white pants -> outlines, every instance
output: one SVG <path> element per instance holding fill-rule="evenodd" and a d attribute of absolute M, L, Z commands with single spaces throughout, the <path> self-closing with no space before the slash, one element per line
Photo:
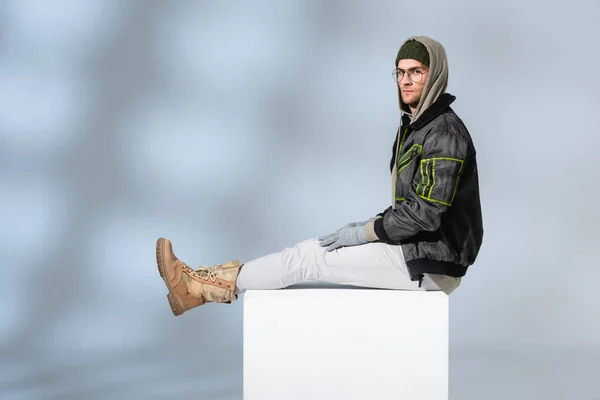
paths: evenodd
<path fill-rule="evenodd" d="M 291 248 L 286 248 L 280 252 L 267 255 L 245 263 L 241 269 L 237 281 L 236 294 L 249 289 L 280 289 L 298 283 L 317 281 L 373 288 L 420 291 L 443 291 L 449 295 L 459 284 L 458 279 L 442 275 L 425 274 L 421 287 L 417 281 L 411 281 L 404 258 L 401 247 L 375 242 L 357 246 L 339 248 L 330 252 L 319 245 L 318 239 L 314 238 L 297 244 Z"/>

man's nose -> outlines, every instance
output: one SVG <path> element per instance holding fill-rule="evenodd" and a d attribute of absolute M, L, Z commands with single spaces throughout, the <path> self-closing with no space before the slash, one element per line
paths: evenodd
<path fill-rule="evenodd" d="M 408 76 L 408 74 L 404 74 L 400 80 L 399 79 L 399 84 L 406 86 L 410 84 L 412 82 Z M 406 83 L 405 81 L 406 79 Z"/>

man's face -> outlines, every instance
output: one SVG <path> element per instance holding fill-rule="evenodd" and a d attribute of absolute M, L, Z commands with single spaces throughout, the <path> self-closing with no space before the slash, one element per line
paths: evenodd
<path fill-rule="evenodd" d="M 414 108 L 418 105 L 420 99 L 428 76 L 429 69 L 419 61 L 411 59 L 403 59 L 398 62 L 397 68 L 405 72 L 403 78 L 398 80 L 398 84 L 401 91 L 401 97 L 403 102 Z M 418 83 L 412 81 L 409 75 L 411 75 L 412 79 L 418 80 L 419 72 L 421 75 L 421 79 Z"/>

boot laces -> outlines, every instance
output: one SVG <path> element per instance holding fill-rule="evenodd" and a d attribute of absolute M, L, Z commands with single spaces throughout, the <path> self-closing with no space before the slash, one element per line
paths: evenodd
<path fill-rule="evenodd" d="M 217 270 L 221 269 L 222 268 L 222 264 L 214 264 L 207 267 L 200 267 L 195 271 L 195 275 L 205 280 L 211 279 L 212 282 L 215 283 L 217 279 L 216 274 Z"/>

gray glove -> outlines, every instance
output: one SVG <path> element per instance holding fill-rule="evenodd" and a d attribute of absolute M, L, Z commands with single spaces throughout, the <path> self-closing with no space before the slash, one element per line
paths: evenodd
<path fill-rule="evenodd" d="M 347 224 L 343 227 L 337 230 L 336 233 L 338 233 L 342 230 L 346 228 L 357 227 L 366 225 L 368 223 L 373 221 L 379 217 L 373 217 L 365 221 L 357 222 L 352 222 Z"/>
<path fill-rule="evenodd" d="M 344 227 L 334 233 L 324 236 L 318 238 L 319 244 L 323 247 L 328 246 L 326 251 L 331 251 L 340 247 L 347 246 L 354 246 L 368 243 L 366 233 L 366 229 L 364 225 L 360 226 Z"/>

